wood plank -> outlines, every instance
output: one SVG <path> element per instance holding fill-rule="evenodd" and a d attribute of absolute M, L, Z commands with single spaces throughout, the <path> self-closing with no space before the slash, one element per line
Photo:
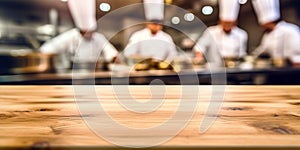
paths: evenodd
<path fill-rule="evenodd" d="M 176 137 L 161 146 L 181 146 L 192 147 L 197 146 L 201 147 L 212 146 L 300 146 L 300 86 L 226 86 L 226 94 L 218 118 L 211 128 L 204 134 L 199 133 L 199 127 L 202 120 L 208 107 L 212 86 L 199 86 L 199 97 L 197 110 L 188 125 Z M 0 86 L 0 147 L 21 146 L 26 146 L 30 147 L 39 143 L 44 143 L 54 146 L 113 146 L 112 144 L 94 134 L 87 126 L 81 117 L 75 100 L 72 86 Z M 105 109 L 107 113 L 120 123 L 131 127 L 140 128 L 147 128 L 159 125 L 164 121 L 169 119 L 176 110 L 181 100 L 184 100 L 181 95 L 181 86 L 166 86 L 166 99 L 164 103 L 157 111 L 146 114 L 142 114 L 130 112 L 123 108 L 118 101 L 128 102 L 129 100 L 125 98 L 117 99 L 114 92 L 115 87 L 109 86 L 96 86 L 96 91 L 101 103 Z M 146 86 L 130 86 L 129 89 L 138 101 L 148 101 L 151 97 L 151 89 Z M 124 140 L 136 139 L 140 137 L 131 133 L 125 133 L 115 137 Z M 149 134 L 149 139 L 161 136 L 167 136 L 166 132 L 162 131 L 158 133 Z M 175 125 L 186 118 L 177 118 L 178 120 L 169 126 Z M 118 131 L 114 127 L 110 127 L 112 131 Z M 181 113 L 187 113 L 191 110 L 186 110 Z M 80 103 L 86 103 L 83 101 L 76 101 Z M 186 100 L 185 105 L 190 104 Z M 191 92 L 189 95 L 196 94 Z"/>

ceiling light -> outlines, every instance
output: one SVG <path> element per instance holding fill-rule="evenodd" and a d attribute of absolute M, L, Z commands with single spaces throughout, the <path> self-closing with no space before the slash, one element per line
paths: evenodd
<path fill-rule="evenodd" d="M 246 4 L 247 2 L 247 0 L 239 0 L 239 3 L 242 4 Z"/>
<path fill-rule="evenodd" d="M 210 6 L 204 6 L 202 9 L 202 13 L 205 15 L 211 15 L 213 12 L 213 8 Z"/>
<path fill-rule="evenodd" d="M 190 13 L 186 13 L 184 16 L 184 18 L 185 20 L 190 22 L 194 20 L 195 17 L 194 14 Z"/>
<path fill-rule="evenodd" d="M 101 11 L 106 12 L 110 11 L 111 9 L 111 5 L 107 3 L 101 3 L 99 7 Z"/>
<path fill-rule="evenodd" d="M 180 18 L 175 16 L 175 17 L 172 18 L 171 22 L 174 24 L 179 24 L 180 22 Z"/>

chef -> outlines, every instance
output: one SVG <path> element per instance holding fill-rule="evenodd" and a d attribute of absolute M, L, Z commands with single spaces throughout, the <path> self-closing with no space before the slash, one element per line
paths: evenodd
<path fill-rule="evenodd" d="M 253 6 L 258 18 L 259 24 L 266 30 L 261 42 L 260 46 L 254 51 L 254 55 L 258 55 L 262 53 L 268 53 L 271 57 L 276 59 L 279 58 L 288 58 L 292 56 L 300 53 L 300 34 L 299 27 L 290 23 L 284 22 L 286 21 L 281 20 L 280 11 L 280 5 L 279 0 L 252 0 Z"/>
<path fill-rule="evenodd" d="M 144 6 L 146 18 L 148 22 L 146 24 L 146 28 L 143 29 L 132 34 L 126 47 L 124 51 L 124 56 L 128 58 L 135 56 L 141 56 L 147 58 L 147 57 L 155 59 L 155 60 L 171 62 L 177 54 L 176 47 L 170 35 L 162 31 L 163 26 L 161 24 L 164 18 L 164 0 L 144 0 Z"/>
<path fill-rule="evenodd" d="M 117 51 L 102 34 L 96 32 L 97 27 L 95 6 L 96 6 L 95 0 L 69 0 L 68 5 L 76 26 L 77 28 L 72 29 L 63 33 L 47 42 L 42 45 L 40 49 L 44 53 L 61 53 L 65 52 L 69 55 L 72 62 L 81 63 L 95 63 L 98 59 L 101 54 L 107 62 L 114 62 L 118 53 Z"/>
<path fill-rule="evenodd" d="M 241 58 L 246 55 L 248 36 L 247 32 L 241 29 L 236 26 L 240 5 L 238 0 L 219 0 L 219 7 L 220 11 L 219 16 L 219 24 L 215 26 L 212 26 L 206 29 L 201 37 L 193 49 L 196 55 L 196 59 L 203 59 L 203 56 L 205 56 L 206 60 L 211 63 L 215 63 L 220 65 L 222 62 L 221 58 Z"/>

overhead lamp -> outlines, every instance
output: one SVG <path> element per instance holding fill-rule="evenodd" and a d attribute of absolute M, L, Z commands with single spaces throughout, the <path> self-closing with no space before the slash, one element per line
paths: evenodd
<path fill-rule="evenodd" d="M 195 18 L 194 14 L 192 13 L 186 13 L 184 16 L 185 21 L 189 21 L 190 22 L 194 20 Z"/>
<path fill-rule="evenodd" d="M 111 5 L 107 3 L 101 3 L 99 7 L 100 10 L 104 12 L 107 12 L 111 10 Z"/>
<path fill-rule="evenodd" d="M 246 4 L 248 0 L 239 0 L 239 3 L 242 4 Z"/>
<path fill-rule="evenodd" d="M 204 6 L 202 9 L 202 13 L 205 15 L 211 15 L 213 12 L 213 8 L 210 6 Z"/>
<path fill-rule="evenodd" d="M 176 25 L 177 24 L 179 24 L 181 20 L 179 19 L 181 18 L 175 16 L 173 17 L 172 18 L 171 22 Z"/>

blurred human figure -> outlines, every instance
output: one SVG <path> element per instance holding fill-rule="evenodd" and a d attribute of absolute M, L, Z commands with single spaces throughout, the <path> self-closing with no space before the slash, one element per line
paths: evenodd
<path fill-rule="evenodd" d="M 124 55 L 128 58 L 136 56 L 141 56 L 147 58 L 152 58 L 156 60 L 165 61 L 171 62 L 177 54 L 176 47 L 170 35 L 162 31 L 163 27 L 162 24 L 164 17 L 164 0 L 144 0 L 144 6 L 146 18 L 148 21 L 145 28 L 132 34 L 126 47 L 124 51 Z"/>
<path fill-rule="evenodd" d="M 265 29 L 265 33 L 262 38 L 261 43 L 253 53 L 256 56 L 262 54 L 260 53 L 265 53 L 269 54 L 273 58 L 287 58 L 300 53 L 300 34 L 299 27 L 293 24 L 285 22 L 281 19 L 280 10 L 280 5 L 279 0 L 251 0 L 258 19 L 260 25 Z"/>
<path fill-rule="evenodd" d="M 95 63 L 99 58 L 100 54 L 102 54 L 107 62 L 114 62 L 118 54 L 117 50 L 114 47 L 104 36 L 96 31 L 97 27 L 96 16 L 96 10 L 95 12 L 96 5 L 95 0 L 69 0 L 68 5 L 72 15 L 74 21 L 77 28 L 72 29 L 61 34 L 47 42 L 42 45 L 40 49 L 44 53 L 62 53 L 67 52 L 70 57 L 70 60 L 75 63 Z"/>
<path fill-rule="evenodd" d="M 246 55 L 248 36 L 247 32 L 237 26 L 237 18 L 239 13 L 240 5 L 238 0 L 219 0 L 219 7 L 220 11 L 219 18 L 219 24 L 215 26 L 208 27 L 204 32 L 200 39 L 198 41 L 193 49 L 195 51 L 196 59 L 204 59 L 204 55 L 207 61 L 211 63 L 215 63 L 219 65 L 222 63 L 222 58 L 241 58 Z"/>

